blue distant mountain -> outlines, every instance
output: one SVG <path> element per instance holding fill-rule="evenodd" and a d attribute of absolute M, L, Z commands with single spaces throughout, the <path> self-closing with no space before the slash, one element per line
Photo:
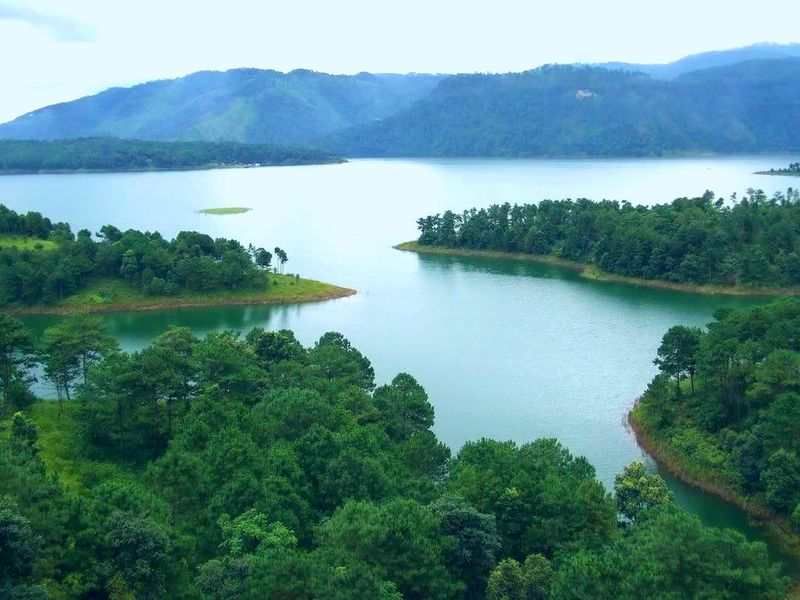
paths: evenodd
<path fill-rule="evenodd" d="M 642 73 L 585 66 L 549 66 L 522 73 L 498 75 L 464 75 L 446 78 L 426 97 L 403 111 L 381 121 L 338 132 L 328 138 L 326 148 L 350 156 L 660 156 L 683 154 L 800 151 L 800 58 L 779 59 L 748 61 L 727 66 L 690 72 L 671 80 L 657 79 Z"/>
<path fill-rule="evenodd" d="M 333 75 L 306 70 L 297 70 L 287 73 L 270 70 L 236 69 L 223 72 L 203 71 L 176 79 L 150 82 L 127 88 L 113 88 L 92 96 L 39 109 L 0 126 L 0 138 L 27 139 L 52 139 L 86 137 L 115 137 L 162 141 L 229 141 L 289 145 L 306 144 L 330 132 L 388 116 L 401 110 L 429 93 L 442 77 L 435 75 L 403 75 L 381 74 Z"/>
<path fill-rule="evenodd" d="M 350 156 L 652 156 L 707 152 L 726 153 L 800 150 L 800 45 L 761 44 L 737 49 L 693 55 L 665 65 L 619 64 L 547 66 L 521 73 L 456 75 L 382 74 L 333 75 L 304 70 L 283 73 L 269 70 L 239 69 L 223 72 L 198 72 L 185 77 L 108 90 L 99 94 L 39 109 L 0 126 L 0 138 L 40 140 L 87 137 L 112 137 L 162 141 L 225 141 L 294 146 L 302 145 Z"/>
<path fill-rule="evenodd" d="M 727 66 L 746 61 L 800 57 L 800 44 L 781 44 L 761 43 L 735 49 L 705 52 L 687 56 L 671 63 L 661 64 L 644 64 L 621 62 L 600 63 L 593 65 L 611 69 L 632 71 L 644 73 L 659 79 L 673 79 L 681 75 L 694 71 L 717 67 Z"/>

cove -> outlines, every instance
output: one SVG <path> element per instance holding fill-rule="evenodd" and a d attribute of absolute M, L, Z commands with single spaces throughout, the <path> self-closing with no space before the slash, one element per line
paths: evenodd
<path fill-rule="evenodd" d="M 616 198 L 649 205 L 712 189 L 724 195 L 762 186 L 769 193 L 792 185 L 781 177 L 759 177 L 753 172 L 789 161 L 784 156 L 653 160 L 361 160 L 339 165 L 192 172 L 19 177 L 0 178 L 0 201 L 16 210 L 39 210 L 53 218 L 96 231 L 104 224 L 161 231 L 167 237 L 187 228 L 259 245 L 279 245 L 288 251 L 287 271 L 359 290 L 357 296 L 316 304 L 188 309 L 104 315 L 109 329 L 126 349 L 140 348 L 170 325 L 188 325 L 199 335 L 218 329 L 292 328 L 304 344 L 310 344 L 326 331 L 339 330 L 372 360 L 380 384 L 402 370 L 411 373 L 425 387 L 436 410 L 436 434 L 453 449 L 482 436 L 525 442 L 539 437 L 557 437 L 574 453 L 585 455 L 596 467 L 599 478 L 608 486 L 626 463 L 643 456 L 625 425 L 625 414 L 655 372 L 652 360 L 663 332 L 673 324 L 704 325 L 721 306 L 745 306 L 762 300 L 689 294 L 592 281 L 550 266 L 493 259 L 416 255 L 391 249 L 393 243 L 414 238 L 416 218 L 433 212 L 504 202 L 525 202 L 564 197 Z M 713 524 L 732 526 L 759 537 L 741 513 L 719 501 L 669 481 L 681 504 Z M 211 219 L 195 212 L 205 207 L 230 205 L 253 207 L 250 213 Z M 39 331 L 59 317 L 26 317 Z"/>

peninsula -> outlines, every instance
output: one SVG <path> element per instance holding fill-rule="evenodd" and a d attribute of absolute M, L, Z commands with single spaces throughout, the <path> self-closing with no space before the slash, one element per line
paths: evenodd
<path fill-rule="evenodd" d="M 20 215 L 0 204 L 0 308 L 6 312 L 18 314 L 61 314 L 139 310 L 185 307 L 312 302 L 354 295 L 354 290 L 283 273 L 289 254 L 276 246 L 273 264 L 273 254 L 263 248 L 245 247 L 236 240 L 212 237 L 193 231 L 184 231 L 168 242 L 158 232 L 122 231 L 111 225 L 105 225 L 95 237 L 86 229 L 74 234 L 67 223 L 54 223 L 36 211 Z"/>
<path fill-rule="evenodd" d="M 469 210 L 459 214 L 449 211 L 417 220 L 420 235 L 417 241 L 398 245 L 397 249 L 425 253 L 512 258 L 565 267 L 592 279 L 697 293 L 716 294 L 780 296 L 800 294 L 800 256 L 795 250 L 800 228 L 800 192 L 790 189 L 784 194 L 779 193 L 770 198 L 760 191 L 750 191 L 738 199 L 724 200 L 709 192 L 699 197 L 675 199 L 671 204 L 635 206 L 627 202 L 608 201 L 594 202 L 587 199 L 545 200 L 536 204 L 515 205 L 505 204 Z"/>
<path fill-rule="evenodd" d="M 91 172 L 123 172 L 215 169 L 222 168 L 242 168 L 342 163 L 343 159 L 329 153 L 307 148 L 285 147 L 261 144 L 247 144 L 227 142 L 163 142 L 108 138 L 82 138 L 50 141 L 0 140 L 0 174 L 47 174 Z"/>

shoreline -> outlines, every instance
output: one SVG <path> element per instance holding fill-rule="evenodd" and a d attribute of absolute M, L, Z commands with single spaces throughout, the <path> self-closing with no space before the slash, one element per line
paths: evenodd
<path fill-rule="evenodd" d="M 347 163 L 347 159 L 338 157 L 322 161 L 317 161 L 262 164 L 257 165 L 244 163 L 238 164 L 210 164 L 193 166 L 157 167 L 141 167 L 106 169 L 18 169 L 0 170 L 0 176 L 43 175 L 63 175 L 96 174 L 127 173 L 149 173 L 172 172 L 201 171 L 233 169 L 254 169 L 276 167 L 309 166 L 316 166 L 342 164 Z"/>
<path fill-rule="evenodd" d="M 93 314 L 127 312 L 143 312 L 163 310 L 200 308 L 217 308 L 233 306 L 280 305 L 320 302 L 353 296 L 358 292 L 354 289 L 325 284 L 330 288 L 324 292 L 289 295 L 277 297 L 256 293 L 252 296 L 244 296 L 240 298 L 196 299 L 181 297 L 164 297 L 150 301 L 113 303 L 105 304 L 85 304 L 69 306 L 40 306 L 4 308 L 5 313 L 21 316 L 52 315 L 66 316 L 80 314 Z"/>
<path fill-rule="evenodd" d="M 800 177 L 800 172 L 784 170 L 771 170 L 767 171 L 757 171 L 753 174 L 760 175 L 777 176 L 796 177 Z"/>
<path fill-rule="evenodd" d="M 695 294 L 752 297 L 767 297 L 796 296 L 800 295 L 800 288 L 752 288 L 707 284 L 685 284 L 653 279 L 645 279 L 613 274 L 602 271 L 590 263 L 582 263 L 554 256 L 490 250 L 480 250 L 453 248 L 438 246 L 424 246 L 414 241 L 397 244 L 393 248 L 397 250 L 422 254 L 503 259 L 530 262 L 557 267 L 571 271 L 588 280 L 601 282 L 616 283 L 648 288 Z"/>
<path fill-rule="evenodd" d="M 628 412 L 626 420 L 633 434 L 638 447 L 675 478 L 688 485 L 698 489 L 738 508 L 750 517 L 757 525 L 765 530 L 769 538 L 779 546 L 781 550 L 800 564 L 800 536 L 793 531 L 788 520 L 776 514 L 767 507 L 757 502 L 749 500 L 725 484 L 708 481 L 688 473 L 680 457 L 674 455 L 667 444 L 655 438 L 638 419 L 636 412 L 639 404 L 638 399 L 633 408 Z"/>

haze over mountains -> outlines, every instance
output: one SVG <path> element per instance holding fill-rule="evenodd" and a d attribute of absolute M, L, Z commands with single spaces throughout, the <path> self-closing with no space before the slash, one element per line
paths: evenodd
<path fill-rule="evenodd" d="M 517 74 L 455 76 L 442 81 L 430 95 L 405 110 L 382 121 L 341 132 L 328 140 L 327 146 L 337 153 L 353 156 L 652 156 L 707 152 L 726 153 L 800 150 L 800 58 L 750 62 L 688 73 L 672 81 L 657 80 L 643 74 L 589 67 L 553 66 Z"/>
<path fill-rule="evenodd" d="M 297 70 L 286 73 L 271 70 L 236 69 L 223 72 L 201 71 L 178 79 L 149 82 L 128 88 L 113 88 L 92 96 L 36 110 L 0 127 L 0 137 L 20 139 L 46 139 L 105 136 L 163 141 L 228 141 L 293 145 L 310 143 L 331 132 L 385 117 L 398 112 L 429 93 L 442 77 L 434 75 L 376 75 L 365 73 L 352 76 L 332 75 L 305 70 Z"/>
<path fill-rule="evenodd" d="M 202 140 L 313 146 L 350 156 L 641 156 L 709 152 L 725 153 L 800 150 L 800 45 L 761 45 L 696 55 L 665 65 L 610 63 L 594 66 L 547 66 L 522 73 L 457 75 L 388 75 L 384 74 L 332 75 L 303 70 L 286 73 L 253 69 L 195 73 L 179 79 L 146 83 L 129 88 L 114 88 L 96 95 L 36 110 L 0 126 L 0 138 L 47 139 L 104 136 L 153 140 Z"/>
<path fill-rule="evenodd" d="M 706 52 L 687 56 L 673 62 L 664 64 L 646 64 L 619 62 L 602 63 L 595 65 L 613 69 L 641 72 L 660 79 L 672 79 L 689 72 L 716 67 L 721 67 L 752 60 L 761 60 L 800 57 L 800 44 L 778 44 L 762 43 L 734 49 Z"/>

